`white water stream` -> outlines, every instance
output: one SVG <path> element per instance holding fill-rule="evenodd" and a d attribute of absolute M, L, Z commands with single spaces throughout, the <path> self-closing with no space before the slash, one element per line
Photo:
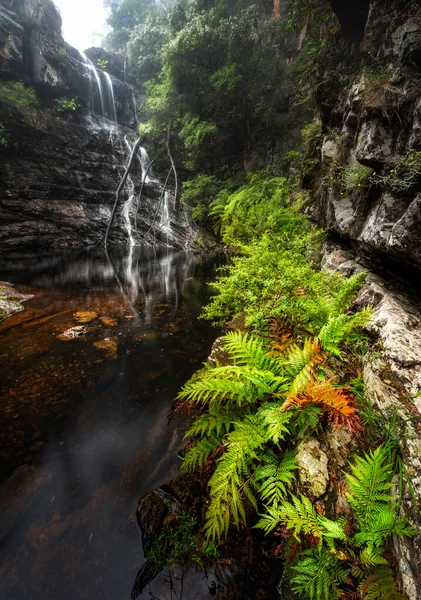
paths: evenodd
<path fill-rule="evenodd" d="M 130 142 L 127 135 L 123 135 L 118 126 L 116 111 L 115 98 L 112 77 L 106 72 L 97 68 L 84 53 L 80 53 L 82 63 L 89 88 L 89 100 L 90 122 L 92 127 L 110 131 L 110 141 L 113 155 L 116 156 L 117 149 L 123 150 L 126 165 L 132 152 L 134 141 Z M 133 180 L 129 175 L 124 190 L 128 200 L 124 202 L 121 215 L 126 230 L 130 253 L 136 244 L 133 225 L 136 218 L 137 199 L 136 188 Z M 160 202 L 159 213 L 153 227 L 155 232 L 161 231 L 164 235 L 165 245 L 169 245 L 172 232 L 170 207 L 171 195 L 168 189 Z M 159 181 L 154 178 L 151 171 L 147 172 L 150 161 L 147 151 L 144 147 L 140 147 L 137 154 L 137 158 L 141 171 L 141 181 L 145 180 L 146 184 L 153 182 L 159 185 Z M 136 102 L 133 94 L 133 102 L 136 109 Z"/>

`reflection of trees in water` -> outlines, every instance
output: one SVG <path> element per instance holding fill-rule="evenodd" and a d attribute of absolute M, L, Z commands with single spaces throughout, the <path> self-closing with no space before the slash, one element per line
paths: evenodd
<path fill-rule="evenodd" d="M 106 251 L 95 250 L 55 255 L 24 256 L 6 261 L 0 260 L 0 279 L 42 288 L 72 288 L 113 292 L 117 289 L 135 314 L 142 313 L 147 321 L 152 317 L 154 305 L 159 298 L 173 303 L 173 309 L 177 310 L 180 296 L 187 279 L 192 276 L 200 258 L 191 252 L 166 249 L 133 247 L 124 251 L 113 249 Z"/>

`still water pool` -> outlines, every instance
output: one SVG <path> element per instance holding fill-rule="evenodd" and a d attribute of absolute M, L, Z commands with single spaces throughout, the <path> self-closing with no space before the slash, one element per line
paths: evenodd
<path fill-rule="evenodd" d="M 0 258 L 0 280 L 12 281 L 35 296 L 25 304 L 26 310 L 0 324 L 0 600 L 129 600 L 135 576 L 143 560 L 135 512 L 139 497 L 178 473 L 180 461 L 176 453 L 182 444 L 183 421 L 167 421 L 171 403 L 180 387 L 204 361 L 218 332 L 197 317 L 209 296 L 209 283 L 214 277 L 215 261 L 208 261 L 191 253 L 134 249 L 129 255 L 116 253 L 108 257 L 98 253 L 22 257 L 15 260 Z"/>

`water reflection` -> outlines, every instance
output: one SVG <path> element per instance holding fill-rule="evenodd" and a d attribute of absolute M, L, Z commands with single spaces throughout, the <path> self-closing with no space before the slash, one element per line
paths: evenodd
<path fill-rule="evenodd" d="M 179 462 L 176 453 L 182 439 L 181 423 L 167 424 L 167 415 L 177 390 L 206 357 L 216 333 L 210 326 L 196 319 L 209 293 L 207 283 L 213 276 L 214 266 L 192 253 L 135 249 L 129 254 L 113 252 L 108 259 L 102 252 L 8 258 L 0 257 L 0 278 L 32 287 L 36 297 L 27 303 L 27 310 L 0 324 L 1 397 L 0 462 L 0 600 L 64 600 L 85 599 L 120 600 L 130 597 L 131 588 L 142 559 L 134 509 L 140 496 L 171 477 Z M 81 311 L 92 313 L 83 337 L 63 342 L 59 335 L 76 324 L 75 314 Z"/>

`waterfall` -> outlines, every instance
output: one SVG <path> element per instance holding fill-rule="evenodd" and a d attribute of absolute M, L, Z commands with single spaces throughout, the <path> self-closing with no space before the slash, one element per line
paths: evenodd
<path fill-rule="evenodd" d="M 109 118 L 115 123 L 117 122 L 116 109 L 115 104 L 114 91 L 112 81 L 110 76 L 107 72 L 103 71 L 102 72 L 105 78 L 106 84 L 108 105 L 108 110 Z"/>
<path fill-rule="evenodd" d="M 93 89 L 95 83 L 97 91 L 100 99 L 101 109 L 101 116 L 105 118 L 105 112 L 104 97 L 102 85 L 98 72 L 91 60 L 82 52 L 80 54 L 82 59 L 81 62 L 85 68 L 85 74 L 88 80 L 89 84 L 89 89 L 90 107 L 91 115 L 95 113 L 94 93 Z"/>
<path fill-rule="evenodd" d="M 130 216 L 130 212 L 135 198 L 135 186 L 133 181 L 130 175 L 127 179 L 127 183 L 126 185 L 128 194 L 128 198 L 124 204 L 122 213 L 124 222 L 126 226 L 129 241 L 129 245 L 131 249 L 135 246 L 135 240 L 133 236 L 133 229 Z"/>
<path fill-rule="evenodd" d="M 170 194 L 168 190 L 164 194 L 163 202 L 160 217 L 159 229 L 165 234 L 166 243 L 168 244 L 169 237 L 172 231 L 171 229 L 170 216 L 169 202 Z"/>

